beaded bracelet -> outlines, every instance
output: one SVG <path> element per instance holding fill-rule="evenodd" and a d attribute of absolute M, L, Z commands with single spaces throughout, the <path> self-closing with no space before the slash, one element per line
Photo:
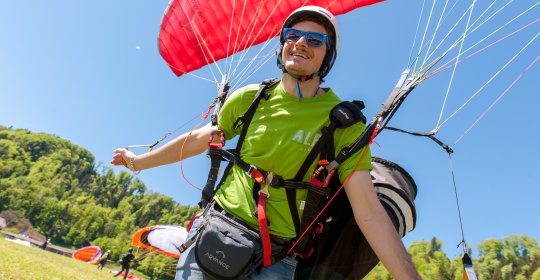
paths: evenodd
<path fill-rule="evenodd" d="M 129 161 L 126 161 L 123 157 L 122 160 L 122 164 L 130 170 L 136 175 L 138 175 L 140 173 L 140 169 L 139 171 L 135 170 L 134 163 L 134 158 L 135 158 L 134 156 L 129 158 Z"/>

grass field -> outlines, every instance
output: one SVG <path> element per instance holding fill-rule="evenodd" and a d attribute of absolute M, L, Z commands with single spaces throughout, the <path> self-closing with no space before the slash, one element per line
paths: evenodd
<path fill-rule="evenodd" d="M 107 279 L 122 279 L 121 277 L 115 278 L 108 271 L 111 269 L 116 270 L 120 268 L 119 264 L 107 266 L 100 271 L 93 265 L 67 257 L 39 249 L 18 244 L 8 241 L 0 233 L 0 279 L 4 280 L 11 279 L 15 280 L 38 279 L 56 279 L 60 280 L 67 279 L 71 280 L 76 279 L 94 280 Z M 134 274 L 144 279 L 149 279 L 137 273 Z"/>

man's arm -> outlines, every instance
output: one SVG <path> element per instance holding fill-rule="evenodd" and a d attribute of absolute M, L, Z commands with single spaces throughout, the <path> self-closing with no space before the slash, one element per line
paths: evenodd
<path fill-rule="evenodd" d="M 383 264 L 395 279 L 421 279 L 412 262 L 410 256 L 406 250 L 394 226 L 380 202 L 375 192 L 369 171 L 364 170 L 360 171 L 355 171 L 344 187 L 352 207 L 356 222 L 374 251 Z"/>
<path fill-rule="evenodd" d="M 114 154 L 111 163 L 114 165 L 122 165 L 122 159 L 128 163 L 128 168 L 130 168 L 131 162 L 133 168 L 136 170 L 142 170 L 172 163 L 197 155 L 205 151 L 208 147 L 208 142 L 212 129 L 211 124 L 206 124 L 208 125 L 195 130 L 190 133 L 186 133 L 172 140 L 161 147 L 145 154 L 137 155 L 126 149 L 121 148 L 114 150 Z"/>

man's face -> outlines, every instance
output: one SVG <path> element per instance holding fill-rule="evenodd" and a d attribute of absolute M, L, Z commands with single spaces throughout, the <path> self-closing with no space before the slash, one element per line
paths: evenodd
<path fill-rule="evenodd" d="M 289 72 L 298 75 L 310 75 L 319 71 L 327 50 L 327 45 L 325 44 L 317 47 L 307 44 L 305 35 L 296 42 L 285 42 L 283 47 L 282 58 L 285 68 Z M 309 21 L 301 21 L 290 27 L 292 28 L 308 32 L 317 32 L 327 34 L 325 28 L 321 25 L 317 23 Z"/>

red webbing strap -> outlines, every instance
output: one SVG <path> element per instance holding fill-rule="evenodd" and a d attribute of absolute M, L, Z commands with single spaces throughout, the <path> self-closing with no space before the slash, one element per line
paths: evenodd
<path fill-rule="evenodd" d="M 258 212 L 258 219 L 260 234 L 261 239 L 263 247 L 263 265 L 266 267 L 272 265 L 271 258 L 272 253 L 271 246 L 270 236 L 269 232 L 266 214 L 266 201 L 269 196 L 268 191 L 268 184 L 259 192 L 259 197 L 257 206 Z"/>

